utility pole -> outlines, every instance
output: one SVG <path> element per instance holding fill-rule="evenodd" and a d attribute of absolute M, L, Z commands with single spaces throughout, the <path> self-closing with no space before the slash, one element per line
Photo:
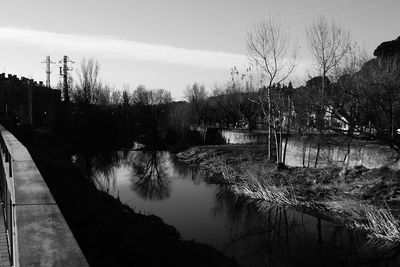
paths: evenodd
<path fill-rule="evenodd" d="M 49 55 L 47 56 L 46 57 L 45 61 L 41 62 L 41 63 L 45 63 L 46 65 L 46 87 L 50 88 L 51 87 L 50 80 L 51 70 L 50 66 L 51 64 L 55 64 L 55 62 L 52 62 Z"/>
<path fill-rule="evenodd" d="M 64 101 L 65 103 L 69 103 L 70 98 L 69 95 L 69 91 L 68 76 L 68 72 L 72 70 L 72 66 L 71 68 L 68 67 L 68 63 L 76 63 L 72 61 L 71 61 L 68 56 L 64 56 L 62 60 L 61 60 L 58 62 L 63 64 L 61 68 L 60 66 L 60 76 L 62 76 L 63 80 L 63 91 Z"/>

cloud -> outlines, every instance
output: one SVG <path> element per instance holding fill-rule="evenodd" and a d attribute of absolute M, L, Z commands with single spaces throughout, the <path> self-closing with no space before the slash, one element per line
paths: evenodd
<path fill-rule="evenodd" d="M 57 51 L 62 53 L 73 52 L 96 54 L 107 57 L 128 59 L 139 61 L 149 61 L 161 63 L 186 65 L 210 68 L 224 69 L 228 69 L 234 66 L 242 66 L 246 64 L 247 60 L 245 55 L 213 51 L 207 51 L 187 49 L 164 45 L 143 43 L 109 36 L 88 36 L 73 34 L 62 34 L 58 33 L 8 27 L 0 27 L 0 41 L 7 42 L 15 42 L 35 46 L 40 49 L 48 51 Z"/>

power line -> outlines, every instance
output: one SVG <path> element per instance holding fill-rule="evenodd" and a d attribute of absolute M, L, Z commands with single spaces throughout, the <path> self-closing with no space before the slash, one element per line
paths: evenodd
<path fill-rule="evenodd" d="M 248 25 L 272 16 L 272 14 L 268 14 L 254 19 L 243 21 L 239 23 L 232 25 L 229 27 L 224 29 L 224 32 L 240 28 L 241 26 Z M 276 14 L 285 14 L 308 6 L 323 1 L 321 0 L 313 0 L 301 5 L 296 6 L 276 12 Z M 190 39 L 189 41 L 193 41 L 201 39 L 205 37 L 210 36 L 210 32 L 208 29 L 207 31 L 197 34 L 196 33 L 196 37 Z M 234 34 L 228 35 L 225 34 L 225 36 L 223 36 L 223 39 L 226 39 L 232 36 Z M 176 46 L 183 45 L 183 43 L 179 44 L 175 44 Z M 217 32 L 213 32 L 216 33 L 221 33 L 221 31 Z M 221 37 L 220 34 L 219 37 Z"/>
<path fill-rule="evenodd" d="M 320 8 L 306 12 L 298 16 L 294 17 L 288 19 L 288 21 L 291 21 L 296 20 L 303 17 L 317 12 L 323 10 L 337 6 L 349 1 L 350 0 L 341 0 L 343 1 L 336 2 L 330 5 L 324 6 Z"/>
<path fill-rule="evenodd" d="M 287 21 L 293 21 L 303 17 L 320 11 L 323 10 L 337 6 L 349 1 L 350 0 L 342 0 L 340 1 L 336 1 L 329 5 L 325 5 L 321 7 L 307 11 L 301 13 L 297 16 L 289 18 Z M 302 5 L 297 6 L 292 8 L 290 8 L 278 13 L 282 14 L 290 12 L 294 10 L 302 8 L 315 3 L 320 2 L 320 0 L 314 0 Z M 234 28 L 238 28 L 240 26 L 250 24 L 272 16 L 271 13 L 270 15 L 262 17 L 255 20 L 245 22 L 245 23 L 236 24 L 235 26 L 230 27 L 230 29 Z M 235 34 L 226 34 L 213 39 L 215 43 L 216 42 L 219 42 L 230 38 L 237 35 L 237 33 L 233 33 Z M 189 51 L 187 52 L 182 54 L 179 56 L 184 56 L 189 55 L 192 53 Z M 300 25 L 298 24 L 291 28 L 295 28 Z M 172 58 L 179 57 L 177 56 L 176 56 Z M 197 37 L 199 36 L 198 34 Z"/>
<path fill-rule="evenodd" d="M 376 7 L 386 4 L 389 2 L 393 2 L 395 0 L 387 0 L 385 1 L 381 1 L 372 5 L 362 8 L 346 13 L 339 15 L 339 17 L 344 17 L 350 15 L 352 15 L 363 12 L 363 11 Z"/>

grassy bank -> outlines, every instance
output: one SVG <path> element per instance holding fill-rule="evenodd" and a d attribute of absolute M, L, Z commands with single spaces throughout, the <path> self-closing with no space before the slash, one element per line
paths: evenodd
<path fill-rule="evenodd" d="M 356 167 L 352 169 L 345 169 L 337 167 L 315 168 L 308 168 L 290 167 L 278 170 L 274 163 L 268 162 L 264 147 L 257 145 L 226 145 L 224 146 L 206 146 L 192 148 L 179 154 L 179 158 L 189 163 L 198 165 L 208 176 L 211 182 L 215 182 L 228 184 L 229 191 L 236 196 L 255 203 L 262 211 L 273 206 L 285 206 L 303 209 L 329 220 L 345 224 L 350 227 L 367 231 L 373 241 L 377 239 L 393 243 L 385 245 L 400 245 L 400 227 L 399 223 L 400 213 L 400 171 L 394 171 L 387 168 L 375 169 L 366 169 L 362 167 Z"/>
<path fill-rule="evenodd" d="M 22 129 L 11 129 L 14 135 L 26 146 L 50 189 L 58 205 L 83 252 L 91 266 L 237 266 L 234 262 L 210 246 L 197 243 L 193 241 L 182 241 L 179 234 L 175 228 L 166 224 L 159 218 L 155 216 L 147 216 L 136 213 L 129 207 L 105 193 L 98 191 L 91 181 L 85 180 L 85 176 L 71 161 L 71 156 L 77 152 L 77 148 L 62 142 L 53 135 L 29 131 Z"/>

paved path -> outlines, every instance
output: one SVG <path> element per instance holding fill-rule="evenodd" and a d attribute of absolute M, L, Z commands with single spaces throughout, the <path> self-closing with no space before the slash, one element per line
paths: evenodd
<path fill-rule="evenodd" d="M 17 266 L 54 266 L 67 267 L 88 266 L 87 262 L 52 195 L 31 156 L 27 149 L 13 135 L 0 125 L 0 136 L 4 141 L 12 157 L 12 188 L 8 192 L 13 195 L 12 199 L 13 203 L 13 229 L 17 234 L 14 240 L 14 248 L 15 252 L 18 256 L 15 260 Z M 4 216 L 1 214 L 0 223 L 0 267 L 7 266 L 6 258 L 7 254 L 3 255 L 3 243 L 5 246 L 5 253 L 7 249 L 7 245 L 6 238 L 2 239 L 4 234 Z"/>

